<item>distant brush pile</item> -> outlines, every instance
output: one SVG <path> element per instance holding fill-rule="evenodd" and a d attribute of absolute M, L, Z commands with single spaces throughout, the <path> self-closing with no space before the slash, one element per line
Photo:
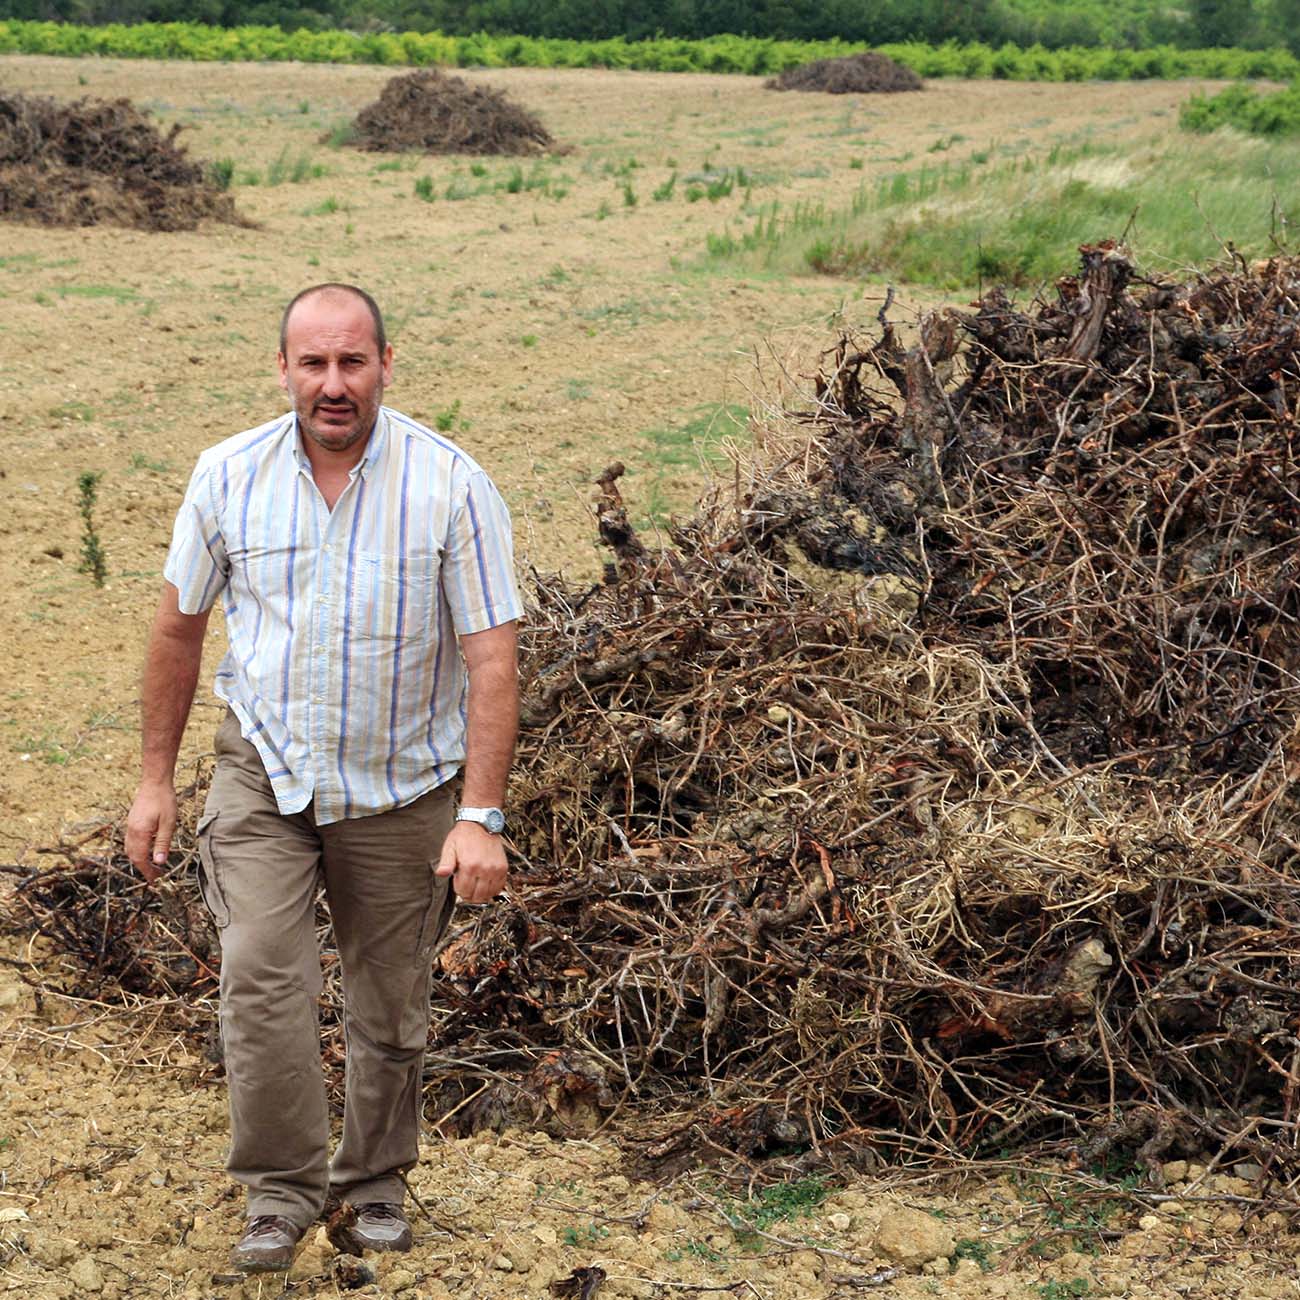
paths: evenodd
<path fill-rule="evenodd" d="M 555 151 L 555 141 L 537 117 L 492 87 L 470 85 L 464 78 L 426 69 L 390 79 L 378 100 L 362 109 L 353 123 L 352 143 L 365 150 L 443 154 L 495 155 L 524 155 Z"/>
<path fill-rule="evenodd" d="M 1120 248 L 1098 244 L 1047 300 L 1019 308 L 995 290 L 973 309 L 930 313 L 908 347 L 882 313 L 878 336 L 841 339 L 825 356 L 813 392 L 755 428 L 756 447 L 658 550 L 629 526 L 614 465 L 602 476 L 598 522 L 615 558 L 596 587 L 539 578 L 525 632 L 525 721 L 511 799 L 517 875 L 506 900 L 459 916 L 438 959 L 442 975 L 426 1076 L 430 1113 L 463 1128 L 530 1121 L 578 1130 L 612 1114 L 639 1116 L 632 1138 L 650 1159 L 722 1149 L 754 1156 L 803 1149 L 811 1160 L 991 1153 L 1032 1143 L 1088 1161 L 1120 1156 L 1153 1169 L 1172 1154 L 1222 1149 L 1250 1157 L 1267 1177 L 1300 1172 L 1293 1141 L 1295 1010 L 1300 991 L 1300 489 L 1294 413 L 1300 386 L 1300 263 L 1287 259 L 1213 270 L 1186 281 L 1139 276 Z M 210 992 L 217 953 L 198 932 L 190 853 L 156 894 L 130 878 L 117 855 L 70 850 L 71 866 L 32 874 L 16 892 L 15 920 L 81 958 L 81 990 L 96 997 Z"/>
<path fill-rule="evenodd" d="M 107 224 L 157 231 L 193 230 L 203 218 L 240 223 L 232 199 L 212 182 L 204 165 L 190 159 L 175 142 L 181 126 L 175 124 L 165 135 L 127 100 L 82 99 L 71 103 L 17 93 L 0 93 L 0 218 L 62 227 Z"/>
<path fill-rule="evenodd" d="M 817 60 L 788 69 L 765 81 L 766 88 L 782 91 L 804 91 L 840 94 L 873 93 L 892 93 L 923 90 L 924 82 L 915 71 L 880 53 L 868 51 L 852 56 Z"/>

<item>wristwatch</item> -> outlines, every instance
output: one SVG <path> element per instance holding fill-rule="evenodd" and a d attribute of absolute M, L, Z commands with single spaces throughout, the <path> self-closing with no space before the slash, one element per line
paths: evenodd
<path fill-rule="evenodd" d="M 506 822 L 504 814 L 501 809 L 494 807 L 479 808 L 473 807 L 461 807 L 456 815 L 455 821 L 470 821 L 478 824 L 493 835 L 499 835 L 505 830 Z"/>

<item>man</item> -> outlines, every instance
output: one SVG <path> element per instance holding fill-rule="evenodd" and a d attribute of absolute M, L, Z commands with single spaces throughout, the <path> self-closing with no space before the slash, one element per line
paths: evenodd
<path fill-rule="evenodd" d="M 230 708 L 216 735 L 217 764 L 199 829 L 202 889 L 221 937 L 221 1029 L 229 1083 L 232 1175 L 247 1186 L 247 1229 L 231 1254 L 234 1266 L 248 1273 L 289 1268 L 296 1244 L 330 1199 L 355 1207 L 352 1240 L 375 1250 L 410 1248 L 402 1175 L 417 1159 L 421 1073 L 430 1009 L 432 952 L 455 899 L 478 904 L 495 897 L 505 882 L 502 805 L 517 723 L 516 593 L 507 510 L 485 473 L 452 442 L 380 404 L 394 361 L 377 304 L 354 286 L 325 283 L 295 297 L 283 314 L 277 366 L 293 412 L 214 446 L 201 456 L 176 521 L 144 672 L 142 780 L 127 821 L 127 855 L 149 882 L 164 869 L 176 820 L 174 765 L 196 686 L 209 608 L 222 593 L 229 645 L 214 687 Z M 312 900 L 323 880 L 343 969 L 347 1093 L 342 1137 L 332 1163 L 316 1013 L 321 977 Z M 463 780 L 459 813 L 454 812 L 451 779 Z"/>

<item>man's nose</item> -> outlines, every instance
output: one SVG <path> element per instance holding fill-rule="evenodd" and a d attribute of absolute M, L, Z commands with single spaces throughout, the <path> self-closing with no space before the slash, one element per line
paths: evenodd
<path fill-rule="evenodd" d="M 324 395 L 332 397 L 342 395 L 344 391 L 343 374 L 337 363 L 329 363 L 325 378 Z"/>

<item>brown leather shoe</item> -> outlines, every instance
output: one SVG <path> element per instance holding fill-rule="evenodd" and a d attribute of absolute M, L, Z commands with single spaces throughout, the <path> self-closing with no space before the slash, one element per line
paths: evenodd
<path fill-rule="evenodd" d="M 249 1219 L 244 1235 L 232 1249 L 230 1258 L 231 1266 L 242 1273 L 285 1271 L 291 1267 L 296 1246 L 305 1231 L 281 1215 L 258 1215 Z"/>
<path fill-rule="evenodd" d="M 412 1244 L 412 1235 L 409 1223 L 400 1204 L 372 1202 L 355 1205 L 344 1205 L 331 1219 L 327 1227 L 327 1235 L 332 1244 L 343 1253 L 358 1255 L 364 1250 L 379 1252 L 388 1251 L 408 1251 Z"/>

